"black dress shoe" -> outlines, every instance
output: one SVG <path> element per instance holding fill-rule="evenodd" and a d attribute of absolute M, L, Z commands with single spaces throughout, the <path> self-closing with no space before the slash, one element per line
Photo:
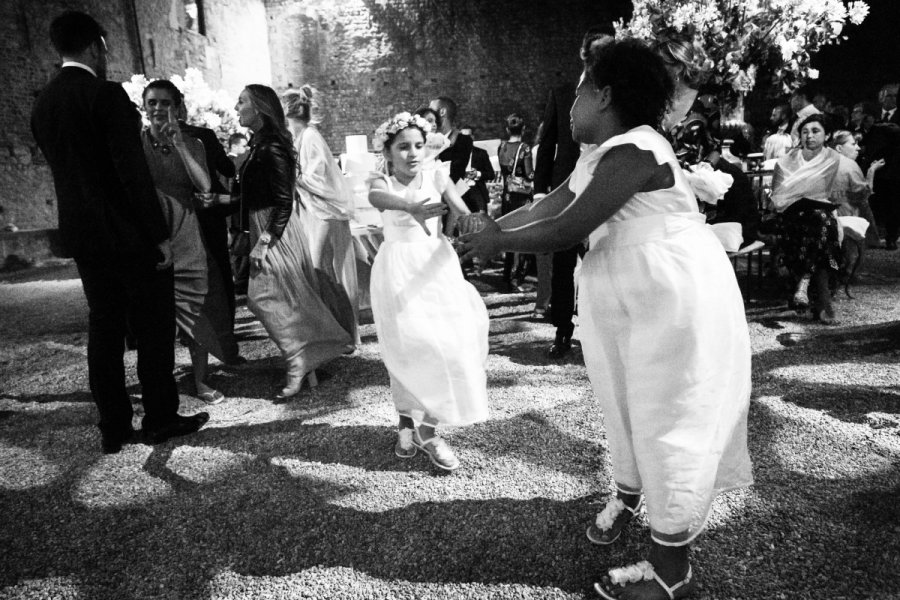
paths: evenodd
<path fill-rule="evenodd" d="M 197 432 L 209 419 L 209 414 L 205 412 L 201 412 L 194 415 L 188 416 L 176 415 L 175 419 L 158 427 L 150 429 L 144 428 L 143 433 L 144 441 L 149 444 L 158 444 L 166 441 L 170 438 L 187 435 Z"/>
<path fill-rule="evenodd" d="M 549 349 L 548 354 L 551 359 L 555 359 L 562 358 L 571 351 L 571 336 L 557 336 L 555 340 Z"/>
<path fill-rule="evenodd" d="M 123 432 L 107 433 L 101 432 L 101 449 L 104 454 L 114 454 L 120 452 L 124 444 L 133 442 L 135 437 L 135 431 L 129 427 L 128 429 Z"/>

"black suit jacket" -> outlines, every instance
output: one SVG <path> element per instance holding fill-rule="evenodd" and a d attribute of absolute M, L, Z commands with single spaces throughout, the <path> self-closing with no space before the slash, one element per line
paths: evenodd
<path fill-rule="evenodd" d="M 575 99 L 575 86 L 570 84 L 551 89 L 543 117 L 544 131 L 539 146 L 535 168 L 534 183 L 534 193 L 547 193 L 562 184 L 574 169 L 580 154 L 580 145 L 572 139 L 570 120 L 570 112 Z"/>
<path fill-rule="evenodd" d="M 204 146 L 206 157 L 207 169 L 211 179 L 211 192 L 225 194 L 229 192 L 216 173 L 229 180 L 234 178 L 236 172 L 234 163 L 227 155 L 222 144 L 213 130 L 203 127 L 192 125 L 179 121 L 183 133 L 199 140 Z"/>
<path fill-rule="evenodd" d="M 94 258 L 107 259 L 112 256 L 157 262 L 161 256 L 155 247 L 168 238 L 169 233 L 145 158 L 140 138 L 141 118 L 121 85 L 99 79 L 80 67 L 64 67 L 37 97 L 32 116 L 32 132 L 52 171 L 58 203 L 60 237 L 65 251 L 74 258 Z"/>
<path fill-rule="evenodd" d="M 480 172 L 480 176 L 475 183 L 462 197 L 468 208 L 473 212 L 481 211 L 486 212 L 490 200 L 486 182 L 494 179 L 496 175 L 491 164 L 489 155 L 486 150 L 473 146 L 472 151 L 472 168 Z"/>
<path fill-rule="evenodd" d="M 462 134 L 458 134 L 453 145 L 439 154 L 438 161 L 451 161 L 450 174 L 451 181 L 455 182 L 464 177 L 473 145 L 473 141 L 472 137 Z"/>

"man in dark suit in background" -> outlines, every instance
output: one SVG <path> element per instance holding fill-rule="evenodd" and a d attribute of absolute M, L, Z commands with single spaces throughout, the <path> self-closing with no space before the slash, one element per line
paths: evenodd
<path fill-rule="evenodd" d="M 451 163 L 450 170 L 450 178 L 455 183 L 465 177 L 467 167 L 473 146 L 473 141 L 472 137 L 462 134 L 457 126 L 458 108 L 456 102 L 447 97 L 439 97 L 431 101 L 429 107 L 438 113 L 439 119 L 440 132 L 449 140 L 450 145 L 438 155 L 438 160 Z"/>
<path fill-rule="evenodd" d="M 481 212 L 486 214 L 488 205 L 490 201 L 488 188 L 486 182 L 494 180 L 496 176 L 490 161 L 490 157 L 487 151 L 476 146 L 472 146 L 471 169 L 466 172 L 465 177 L 468 182 L 469 188 L 461 197 L 471 212 Z"/>
<path fill-rule="evenodd" d="M 900 111 L 897 107 L 897 101 L 900 84 L 893 82 L 882 86 L 877 97 L 881 112 L 876 115 L 876 121 L 864 135 L 862 144 L 865 149 L 863 167 L 867 168 L 874 161 L 884 158 L 885 164 L 875 173 L 872 199 L 870 201 L 875 217 L 885 234 L 885 250 L 897 250 L 900 233 Z"/>
<path fill-rule="evenodd" d="M 91 17 L 81 12 L 67 12 L 54 19 L 50 28 L 51 41 L 64 62 L 59 73 L 38 96 L 32 115 L 32 132 L 52 171 L 58 202 L 60 235 L 64 249 L 75 259 L 89 308 L 88 368 L 91 393 L 99 411 L 103 452 L 113 454 L 134 438 L 132 405 L 125 386 L 124 351 L 127 313 L 138 347 L 138 375 L 142 388 L 144 440 L 153 443 L 197 431 L 209 418 L 206 412 L 187 417 L 178 415 L 179 398 L 173 374 L 174 364 L 175 320 L 172 256 L 167 226 L 143 152 L 140 137 L 141 118 L 120 84 L 105 81 L 107 50 L 103 28 Z"/>
<path fill-rule="evenodd" d="M 580 146 L 572 138 L 570 123 L 570 112 L 575 99 L 576 84 L 572 82 L 551 90 L 543 117 L 544 128 L 535 168 L 534 188 L 535 194 L 546 194 L 565 182 L 573 170 L 580 155 Z M 573 317 L 575 309 L 574 271 L 579 254 L 583 254 L 584 247 L 579 243 L 569 249 L 553 253 L 552 264 L 550 311 L 552 323 L 556 328 L 555 339 L 549 350 L 550 358 L 561 358 L 571 350 L 571 338 L 574 331 Z M 582 61 L 592 45 L 599 40 L 613 38 L 616 33 L 611 23 L 605 23 L 588 29 L 583 39 L 581 50 Z"/>

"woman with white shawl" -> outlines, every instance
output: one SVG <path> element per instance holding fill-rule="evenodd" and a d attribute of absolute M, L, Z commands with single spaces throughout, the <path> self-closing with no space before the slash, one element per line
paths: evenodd
<path fill-rule="evenodd" d="M 772 203 L 781 216 L 782 235 L 781 244 L 784 254 L 784 262 L 796 282 L 795 292 L 792 299 L 795 306 L 804 309 L 810 306 L 808 288 L 812 282 L 817 301 L 813 308 L 814 316 L 828 325 L 836 321 L 831 299 L 831 279 L 838 274 L 842 259 L 836 210 L 837 206 L 830 200 L 835 179 L 839 169 L 839 155 L 835 150 L 826 147 L 827 124 L 823 114 L 814 114 L 806 118 L 799 126 L 801 145 L 778 160 L 773 177 Z"/>

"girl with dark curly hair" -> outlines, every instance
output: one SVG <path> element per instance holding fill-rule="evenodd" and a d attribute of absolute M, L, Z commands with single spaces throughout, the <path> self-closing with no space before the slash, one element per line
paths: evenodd
<path fill-rule="evenodd" d="M 673 82 L 659 56 L 640 42 L 630 40 L 611 43 L 592 52 L 571 113 L 575 141 L 597 145 L 579 163 L 569 180 L 540 202 L 485 225 L 481 232 L 463 237 L 464 256 L 490 256 L 499 251 L 544 252 L 566 248 L 589 235 L 590 249 L 583 261 L 579 291 L 579 324 L 587 372 L 604 414 L 616 492 L 586 531 L 591 542 L 603 545 L 614 543 L 628 523 L 646 503 L 652 545 L 648 560 L 623 569 L 614 569 L 594 587 L 604 599 L 682 598 L 695 591 L 687 548 L 703 528 L 715 496 L 721 491 L 749 485 L 752 479 L 746 441 L 750 388 L 750 345 L 742 298 L 732 267 L 715 236 L 705 225 L 694 196 L 669 142 L 655 130 L 672 94 Z"/>

